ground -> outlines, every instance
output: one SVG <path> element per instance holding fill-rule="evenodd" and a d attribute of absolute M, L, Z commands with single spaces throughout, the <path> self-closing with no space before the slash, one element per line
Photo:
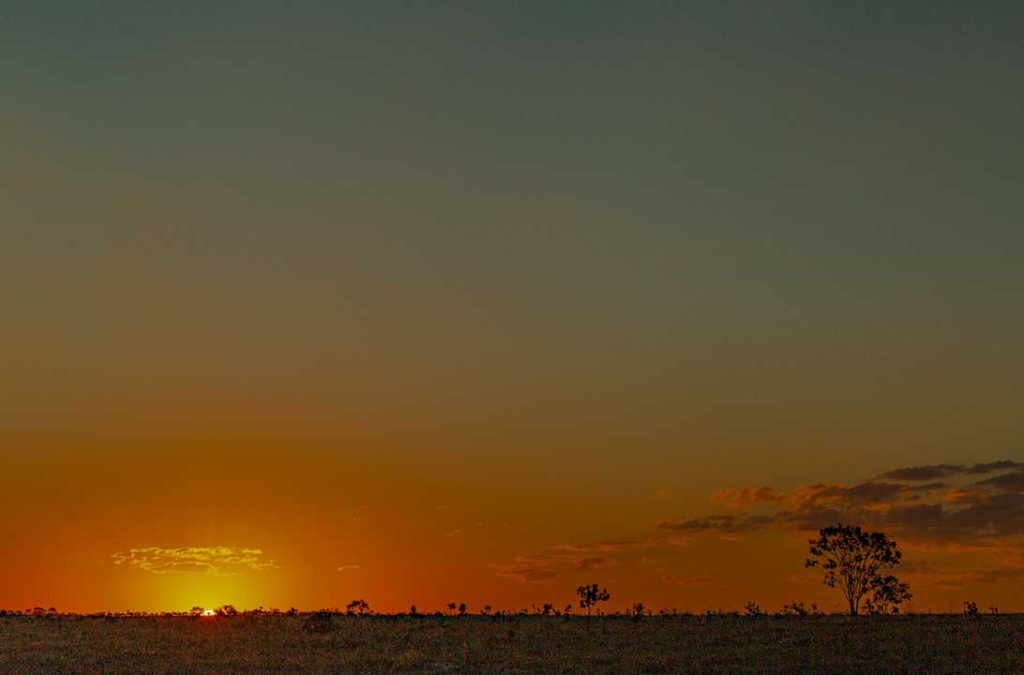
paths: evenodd
<path fill-rule="evenodd" d="M 512 673 L 1024 673 L 1024 615 L 961 616 L 955 615 L 919 615 L 895 617 L 847 617 L 841 616 L 765 617 L 699 616 L 627 618 L 541 617 L 491 618 L 477 617 L 333 617 L 317 622 L 303 616 L 223 617 L 204 619 L 181 617 L 91 618 L 0 616 L 0 671 L 7 673 L 225 673 L 329 673 L 333 672 Z"/>

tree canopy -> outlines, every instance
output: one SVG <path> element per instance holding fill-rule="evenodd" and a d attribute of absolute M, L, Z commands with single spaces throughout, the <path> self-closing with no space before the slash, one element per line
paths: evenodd
<path fill-rule="evenodd" d="M 820 567 L 824 572 L 823 582 L 827 586 L 840 589 L 848 604 L 849 614 L 854 615 L 859 613 L 864 596 L 871 594 L 865 607 L 872 612 L 897 612 L 900 604 L 912 598 L 909 585 L 890 574 L 885 573 L 898 565 L 903 557 L 896 544 L 885 533 L 863 531 L 860 526 L 838 524 L 820 530 L 818 538 L 810 540 L 810 556 L 806 561 L 806 567 Z"/>

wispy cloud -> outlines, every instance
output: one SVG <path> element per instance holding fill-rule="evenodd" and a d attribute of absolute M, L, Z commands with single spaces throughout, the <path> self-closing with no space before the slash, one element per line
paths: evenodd
<path fill-rule="evenodd" d="M 541 554 L 518 556 L 509 563 L 492 565 L 496 570 L 496 575 L 522 582 L 529 583 L 548 581 L 558 576 L 558 572 L 552 565 L 552 560 L 548 557 Z"/>
<path fill-rule="evenodd" d="M 1024 469 L 1024 464 L 1009 460 L 1001 460 L 993 462 L 968 465 L 952 465 L 948 464 L 915 466 L 896 469 L 882 474 L 879 478 L 909 481 L 917 481 L 930 480 L 959 475 L 982 475 L 1000 471 Z"/>
<path fill-rule="evenodd" d="M 578 558 L 573 561 L 574 567 L 579 570 L 583 570 L 596 569 L 616 564 L 616 560 L 606 557 L 594 556 L 592 557 L 584 557 Z"/>
<path fill-rule="evenodd" d="M 184 547 L 170 548 L 154 547 L 132 548 L 127 551 L 115 552 L 111 557 L 116 565 L 124 565 L 156 574 L 179 573 L 203 573 L 230 576 L 246 571 L 264 571 L 278 567 L 274 561 L 266 559 L 261 549 L 220 546 L 216 547 Z"/>
<path fill-rule="evenodd" d="M 565 572 L 593 569 L 619 564 L 641 555 L 645 550 L 685 546 L 692 542 L 689 538 L 673 534 L 638 538 L 577 543 L 559 544 L 529 555 L 519 556 L 509 563 L 493 565 L 497 575 L 523 582 L 537 582 L 550 580 Z"/>
<path fill-rule="evenodd" d="M 722 533 L 736 533 L 747 532 L 759 529 L 771 524 L 774 519 L 770 516 L 739 516 L 732 514 L 714 515 L 697 518 L 674 520 L 666 520 L 659 524 L 661 528 L 695 533 L 699 532 L 712 531 Z"/>
<path fill-rule="evenodd" d="M 587 553 L 613 553 L 661 547 L 667 545 L 684 545 L 690 541 L 677 537 L 669 539 L 665 537 L 644 537 L 638 538 L 567 544 L 560 544 L 553 547 L 554 551 L 576 554 Z"/>
<path fill-rule="evenodd" d="M 335 571 L 342 572 L 360 569 L 360 565 L 356 564 L 345 564 L 337 567 Z"/>
<path fill-rule="evenodd" d="M 1024 578 L 1024 561 L 1002 561 L 1003 566 L 994 568 L 981 569 L 975 568 L 959 568 L 931 561 L 909 560 L 902 565 L 902 572 L 917 585 L 931 586 L 948 589 L 955 589 L 975 584 L 987 584 L 1007 580 L 1015 580 Z"/>
<path fill-rule="evenodd" d="M 727 488 L 711 495 L 711 501 L 723 503 L 730 507 L 737 508 L 749 503 L 772 503 L 784 500 L 784 495 L 767 486 L 755 488 L 747 488 L 741 489 Z"/>

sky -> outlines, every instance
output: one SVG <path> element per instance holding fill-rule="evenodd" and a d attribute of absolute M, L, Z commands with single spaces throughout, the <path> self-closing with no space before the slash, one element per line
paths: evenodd
<path fill-rule="evenodd" d="M 1024 264 L 1023 11 L 1018 3 L 606 2 L 99 2 L 9 0 L 0 14 L 0 608 L 53 607 L 69 611 L 186 609 L 196 606 L 332 608 L 361 597 L 381 611 L 432 610 L 453 601 L 504 609 L 570 603 L 582 582 L 608 586 L 613 610 L 635 603 L 696 611 L 805 601 L 840 610 L 841 598 L 803 566 L 809 536 L 837 520 L 883 529 L 899 541 L 918 610 L 959 610 L 965 600 L 1024 612 L 1018 589 L 1024 574 Z"/>

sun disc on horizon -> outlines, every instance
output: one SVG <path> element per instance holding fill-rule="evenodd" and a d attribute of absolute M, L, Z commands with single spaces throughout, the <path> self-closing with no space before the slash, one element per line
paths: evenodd
<path fill-rule="evenodd" d="M 216 614 L 215 610 L 211 609 L 205 609 L 201 614 L 201 616 L 206 617 L 212 617 L 216 615 Z"/>

